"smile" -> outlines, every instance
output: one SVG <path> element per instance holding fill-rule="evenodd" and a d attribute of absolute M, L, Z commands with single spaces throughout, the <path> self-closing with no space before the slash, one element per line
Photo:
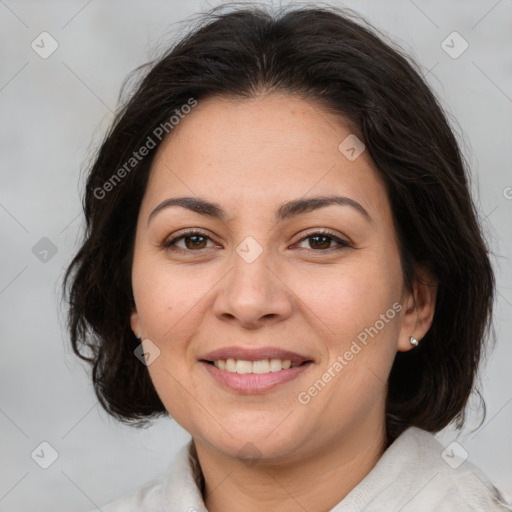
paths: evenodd
<path fill-rule="evenodd" d="M 271 359 L 265 359 L 253 361 L 229 358 L 225 360 L 221 359 L 209 362 L 218 368 L 232 373 L 247 374 L 251 373 L 258 374 L 265 374 L 271 372 L 276 372 L 299 366 L 302 363 L 293 363 L 289 360 L 283 360 L 275 358 Z"/>
<path fill-rule="evenodd" d="M 227 359 L 228 360 L 205 361 L 201 361 L 202 366 L 217 383 L 224 387 L 242 394 L 255 394 L 269 391 L 298 377 L 314 364 L 312 361 L 306 361 L 302 363 L 295 363 L 294 367 L 289 360 L 282 361 L 277 359 L 254 361 Z"/>

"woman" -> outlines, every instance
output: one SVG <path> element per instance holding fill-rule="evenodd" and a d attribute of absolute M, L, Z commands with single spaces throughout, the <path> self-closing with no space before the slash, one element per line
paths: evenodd
<path fill-rule="evenodd" d="M 461 428 L 493 311 L 494 276 L 469 190 L 464 162 L 456 141 L 435 98 L 410 61 L 368 27 L 335 8 L 290 9 L 278 17 L 253 7 L 211 14 L 151 68 L 113 123 L 89 173 L 84 206 L 87 230 L 83 244 L 67 271 L 64 286 L 71 280 L 69 326 L 74 352 L 93 365 L 93 381 L 101 405 L 119 420 L 142 427 L 153 417 L 168 414 L 192 435 L 167 473 L 112 503 L 102 511 L 363 511 L 398 512 L 512 510 L 485 476 L 465 458 L 463 446 L 443 447 L 432 435 L 454 421 Z"/>

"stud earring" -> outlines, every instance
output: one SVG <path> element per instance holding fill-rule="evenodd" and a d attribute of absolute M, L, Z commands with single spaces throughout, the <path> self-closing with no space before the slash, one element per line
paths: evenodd
<path fill-rule="evenodd" d="M 417 345 L 418 347 L 419 341 L 417 339 L 411 336 L 410 339 L 410 344 L 416 347 Z"/>

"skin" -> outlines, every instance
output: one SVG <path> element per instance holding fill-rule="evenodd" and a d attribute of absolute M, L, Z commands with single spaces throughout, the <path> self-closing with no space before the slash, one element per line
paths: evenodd
<path fill-rule="evenodd" d="M 130 317 L 133 332 L 158 347 L 160 354 L 148 367 L 155 388 L 171 416 L 193 436 L 206 483 L 205 504 L 210 512 L 278 510 L 283 511 L 328 511 L 344 498 L 370 471 L 385 450 L 385 403 L 387 380 L 396 352 L 413 349 L 408 337 L 422 338 L 432 323 L 436 287 L 415 283 L 412 294 L 404 288 L 395 230 L 385 188 L 366 150 L 352 162 L 337 147 L 351 132 L 349 125 L 323 111 L 318 104 L 276 92 L 244 101 L 216 97 L 202 101 L 175 127 L 156 155 L 138 218 L 132 278 L 136 308 Z M 297 378 L 262 394 L 248 395 L 220 387 L 197 359 L 213 349 L 235 345 L 247 347 L 274 346 L 307 355 L 315 363 Z M 298 402 L 299 393 L 308 390 L 365 329 L 371 326 L 397 302 L 403 307 L 306 406 Z M 281 203 L 302 197 L 343 195 L 363 205 L 372 221 L 350 206 L 331 205 L 276 223 L 272 213 Z M 200 197 L 218 204 L 228 213 L 225 222 L 176 206 L 163 209 L 148 222 L 149 214 L 165 199 L 180 196 Z M 181 234 L 185 228 L 200 228 L 209 238 L 199 238 L 199 250 L 188 238 L 167 249 L 160 244 Z M 249 264 L 235 250 L 247 236 L 255 238 L 263 252 Z M 304 238 L 316 229 L 328 229 L 352 246 L 335 250 L 335 239 Z M 248 446 L 257 447 L 257 461 L 247 459 Z"/>

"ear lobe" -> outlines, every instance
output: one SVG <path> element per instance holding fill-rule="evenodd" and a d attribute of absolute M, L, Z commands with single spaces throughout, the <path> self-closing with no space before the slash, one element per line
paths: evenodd
<path fill-rule="evenodd" d="M 130 323 L 132 330 L 137 338 L 139 338 L 141 334 L 140 333 L 140 326 L 139 317 L 138 313 L 136 309 L 134 309 L 131 314 L 130 319 Z"/>
<path fill-rule="evenodd" d="M 430 272 L 423 267 L 417 269 L 412 292 L 407 292 L 404 302 L 404 307 L 397 349 L 399 351 L 407 351 L 412 349 L 416 346 L 411 341 L 411 337 L 415 338 L 421 345 L 421 339 L 425 336 L 432 324 L 434 316 L 438 284 Z"/>

